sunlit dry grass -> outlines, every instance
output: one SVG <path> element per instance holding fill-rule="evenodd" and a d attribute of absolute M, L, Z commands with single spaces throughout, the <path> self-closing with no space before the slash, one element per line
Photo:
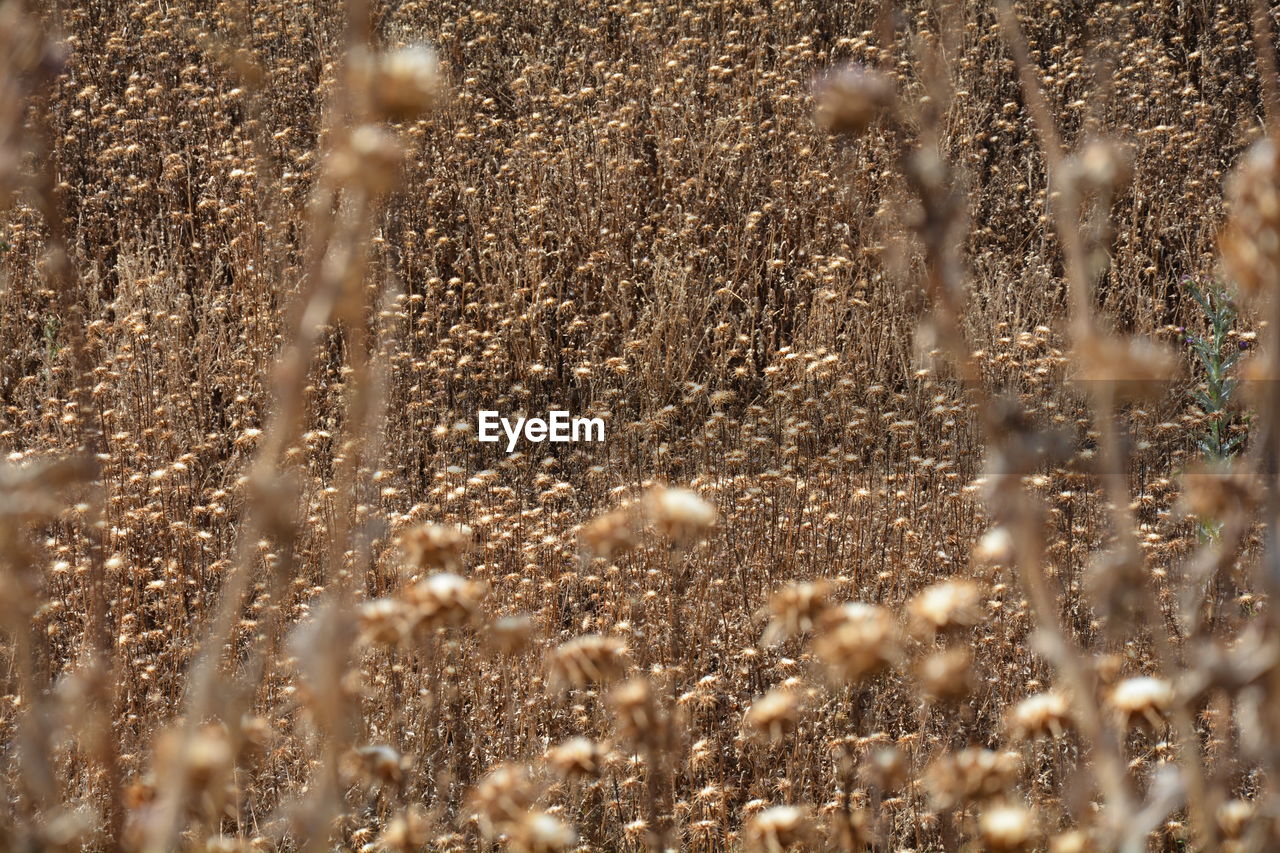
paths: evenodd
<path fill-rule="evenodd" d="M 1268 607 L 1276 550 L 1280 188 L 1269 18 L 1247 3 L 1076 5 L 1030 0 L 1002 18 L 1000 3 L 488 3 L 96 1 L 51 10 L 7 0 L 0 16 L 0 850 L 845 850 L 1270 850 L 1278 843 L 1279 628 Z M 554 408 L 606 421 L 604 443 L 522 445 L 510 456 L 474 435 L 480 409 L 535 416 Z M 1240 393 L 1222 411 L 1202 411 L 1192 394 L 1209 369 L 1186 335 L 1243 351 Z M 1239 308 L 1215 332 L 1185 281 L 1230 280 Z M 1204 435 L 1243 436 L 1231 458 L 1203 459 Z"/>

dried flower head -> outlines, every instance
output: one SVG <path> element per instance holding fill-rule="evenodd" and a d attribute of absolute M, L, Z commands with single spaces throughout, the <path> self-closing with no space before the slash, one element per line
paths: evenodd
<path fill-rule="evenodd" d="M 1049 842 L 1049 853 L 1092 853 L 1097 849 L 1089 834 L 1081 830 L 1068 830 L 1052 837 Z"/>
<path fill-rule="evenodd" d="M 882 608 L 859 602 L 851 602 L 829 611 L 824 621 L 828 624 L 813 643 L 813 650 L 834 683 L 855 684 L 873 676 L 897 664 L 902 656 L 897 627 L 889 613 Z"/>
<path fill-rule="evenodd" d="M 379 848 L 390 853 L 413 853 L 428 844 L 432 836 L 432 828 L 429 815 L 422 805 L 414 804 L 393 818 L 379 836 L 377 842 Z"/>
<path fill-rule="evenodd" d="M 633 506 L 626 506 L 611 511 L 595 518 L 584 525 L 579 533 L 579 538 L 585 548 L 595 556 L 608 559 L 631 550 L 638 542 L 639 526 L 637 512 Z"/>
<path fill-rule="evenodd" d="M 930 585 L 913 597 L 908 604 L 913 631 L 919 636 L 930 637 L 939 632 L 946 633 L 972 627 L 982 619 L 980 586 L 970 579 L 952 579 Z"/>
<path fill-rule="evenodd" d="M 158 740 L 156 747 L 157 765 L 165 769 L 166 775 L 175 770 L 183 774 L 188 789 L 199 793 L 218 788 L 230 777 L 234 760 L 234 751 L 225 727 L 217 724 L 204 725 L 188 739 L 180 729 L 166 730 Z"/>
<path fill-rule="evenodd" d="M 476 817 L 484 837 L 492 839 L 520 822 L 533 806 L 538 794 L 528 767 L 511 764 L 501 764 L 491 769 L 475 786 L 468 801 L 469 807 Z"/>
<path fill-rule="evenodd" d="M 973 687 L 972 654 L 967 646 L 957 646 L 927 654 L 916 667 L 916 674 L 924 693 L 933 699 L 944 702 L 953 702 L 962 699 L 970 693 Z"/>
<path fill-rule="evenodd" d="M 925 786 L 935 807 L 943 809 L 951 808 L 958 804 L 971 803 L 1002 795 L 1011 789 L 1020 771 L 1020 761 L 1017 753 L 993 751 L 985 748 L 969 747 L 936 760 L 927 767 L 924 777 Z"/>
<path fill-rule="evenodd" d="M 1078 341 L 1074 359 L 1080 368 L 1073 380 L 1092 394 L 1109 394 L 1122 403 L 1158 399 L 1168 392 L 1169 384 L 1178 374 L 1178 362 L 1169 348 L 1142 337 L 1124 338 L 1093 334 Z"/>
<path fill-rule="evenodd" d="M 746 826 L 746 836 L 749 849 L 763 853 L 779 853 L 812 843 L 814 836 L 814 826 L 808 809 L 789 805 L 782 805 L 764 809 L 751 817 Z"/>
<path fill-rule="evenodd" d="M 573 828 L 556 816 L 540 810 L 534 810 L 524 815 L 509 831 L 508 848 L 517 853 L 561 853 L 575 846 L 577 842 L 577 835 Z"/>
<path fill-rule="evenodd" d="M 533 618 L 529 614 L 519 613 L 495 619 L 485 636 L 490 648 L 504 655 L 515 655 L 525 650 L 531 643 L 536 630 Z"/>
<path fill-rule="evenodd" d="M 1075 180 L 1083 191 L 1094 192 L 1116 193 L 1124 188 L 1132 175 L 1132 155 L 1130 149 L 1112 140 L 1095 139 L 1090 141 L 1071 159 L 1067 166 L 1070 177 Z"/>
<path fill-rule="evenodd" d="M 400 535 L 400 546 L 407 562 L 413 571 L 422 572 L 430 570 L 457 571 L 461 568 L 463 558 L 471 545 L 472 535 L 469 527 L 432 524 L 422 524 L 405 531 Z"/>
<path fill-rule="evenodd" d="M 1012 565 L 1014 558 L 1014 544 L 1012 535 L 1007 527 L 1000 525 L 992 528 L 985 532 L 974 548 L 973 555 L 976 562 L 983 565 L 996 566 L 1007 566 Z"/>
<path fill-rule="evenodd" d="M 370 196 L 382 196 L 394 188 L 404 159 L 404 148 L 393 134 L 377 126 L 368 124 L 356 127 L 349 135 L 345 145 L 332 154 L 331 171 L 338 184 L 360 189 Z"/>
<path fill-rule="evenodd" d="M 859 775 L 866 784 L 873 786 L 886 793 L 896 791 L 909 780 L 910 768 L 906 756 L 902 750 L 892 746 L 880 746 L 872 750 L 863 761 L 859 770 Z"/>
<path fill-rule="evenodd" d="M 1063 694 L 1056 692 L 1043 692 L 1026 697 L 1011 708 L 1006 717 L 1006 724 L 1013 738 L 1020 741 L 1033 740 L 1044 737 L 1061 738 L 1071 726 L 1070 703 Z"/>
<path fill-rule="evenodd" d="M 653 744 L 659 740 L 664 730 L 665 718 L 660 711 L 650 683 L 647 678 L 637 677 L 628 680 L 611 691 L 609 701 L 615 713 L 615 727 L 619 738 L 624 742 L 637 744 L 644 743 Z"/>
<path fill-rule="evenodd" d="M 399 786 L 403 779 L 403 768 L 401 755 L 393 748 L 386 745 L 375 744 L 358 747 L 350 754 L 351 771 L 349 775 L 367 785 L 384 785 Z"/>
<path fill-rule="evenodd" d="M 1155 731 L 1163 726 L 1163 717 L 1174 701 L 1174 691 L 1172 685 L 1163 678 L 1143 676 L 1130 678 L 1120 681 L 1112 690 L 1108 701 L 1123 725 L 1130 726 L 1136 723 L 1149 725 Z"/>
<path fill-rule="evenodd" d="M 678 545 L 687 546 L 705 537 L 716 523 L 717 515 L 715 508 L 690 489 L 655 486 L 646 493 L 644 501 L 645 514 L 658 531 Z"/>
<path fill-rule="evenodd" d="M 545 756 L 547 764 L 564 778 L 591 778 L 599 775 L 608 759 L 609 749 L 607 745 L 579 736 L 561 742 L 548 749 Z"/>
<path fill-rule="evenodd" d="M 249 840 L 226 835 L 218 834 L 205 839 L 201 848 L 202 853 L 251 853 L 254 848 Z"/>
<path fill-rule="evenodd" d="M 833 134 L 857 137 L 865 134 L 874 120 L 892 106 L 895 97 L 893 84 L 881 74 L 858 65 L 851 64 L 826 76 L 818 83 L 815 98 L 815 115 L 818 125 Z"/>
<path fill-rule="evenodd" d="M 1227 274 L 1250 298 L 1272 293 L 1280 282 L 1280 150 L 1273 139 L 1265 137 L 1252 145 L 1229 178 L 1226 193 L 1231 215 L 1219 239 L 1222 260 Z"/>
<path fill-rule="evenodd" d="M 774 645 L 787 639 L 812 632 L 829 606 L 827 598 L 831 586 L 825 581 L 795 583 L 785 586 L 771 597 L 768 606 L 771 618 L 762 638 L 763 645 Z"/>
<path fill-rule="evenodd" d="M 772 743 L 778 742 L 795 730 L 798 720 L 799 700 L 794 691 L 784 688 L 775 688 L 754 701 L 746 712 L 744 722 L 749 731 L 758 739 Z"/>
<path fill-rule="evenodd" d="M 394 598 L 383 598 L 367 601 L 360 605 L 358 613 L 359 623 L 359 638 L 362 643 L 368 645 L 395 646 L 401 643 L 407 636 L 411 627 L 411 613 L 404 601 Z"/>
<path fill-rule="evenodd" d="M 430 632 L 441 628 L 458 626 L 472 623 L 478 615 L 480 603 L 486 593 L 484 585 L 449 572 L 438 572 L 425 579 L 402 589 L 401 594 L 415 631 Z"/>
<path fill-rule="evenodd" d="M 978 820 L 979 833 L 987 849 L 996 853 L 1015 853 L 1029 849 L 1035 845 L 1037 831 L 1035 817 L 1031 810 L 1021 805 L 1007 804 L 990 807 L 981 813 Z"/>
<path fill-rule="evenodd" d="M 353 85 L 369 95 L 379 116 L 395 121 L 413 120 L 429 114 L 441 100 L 444 87 L 438 59 L 434 49 L 424 44 L 416 44 L 388 52 L 373 55 L 362 53 L 352 57 Z"/>
<path fill-rule="evenodd" d="M 1241 799 L 1232 799 L 1220 805 L 1217 811 L 1216 818 L 1218 826 L 1227 839 L 1235 840 L 1242 838 L 1249 823 L 1255 812 L 1254 804 L 1250 801 Z"/>
<path fill-rule="evenodd" d="M 1246 472 L 1224 463 L 1206 465 L 1192 469 L 1182 476 L 1181 504 L 1189 514 L 1209 522 L 1225 519 L 1233 515 L 1249 513 L 1256 504 L 1258 497 L 1257 485 Z"/>
<path fill-rule="evenodd" d="M 586 635 L 563 643 L 550 655 L 549 665 L 552 682 L 561 687 L 583 688 L 590 684 L 607 685 L 622 677 L 628 665 L 625 645 L 615 638 L 599 635 Z"/>
<path fill-rule="evenodd" d="M 865 850 L 874 848 L 877 834 L 870 810 L 858 807 L 846 808 L 838 807 L 830 810 L 828 817 L 828 843 L 834 850 Z M 824 805 L 823 812 L 828 812 L 829 807 Z"/>

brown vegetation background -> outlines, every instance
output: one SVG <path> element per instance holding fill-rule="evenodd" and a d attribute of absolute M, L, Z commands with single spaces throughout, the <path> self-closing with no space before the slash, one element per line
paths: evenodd
<path fill-rule="evenodd" d="M 405 2 L 371 3 L 375 45 L 434 44 L 453 94 L 438 111 L 402 126 L 407 165 L 371 224 L 367 324 L 376 341 L 371 376 L 387 405 L 349 507 L 374 540 L 371 560 L 351 562 L 354 603 L 391 594 L 402 581 L 396 537 L 420 522 L 469 525 L 473 542 L 459 573 L 487 584 L 486 614 L 532 613 L 536 639 L 511 657 L 485 651 L 485 630 L 450 630 L 413 653 L 375 648 L 357 651 L 356 744 L 389 746 L 400 768 L 372 788 L 350 773 L 329 849 L 363 849 L 412 803 L 426 807 L 436 848 L 483 848 L 465 796 L 497 762 L 540 762 L 547 747 L 571 736 L 616 740 L 602 690 L 554 691 L 543 664 L 547 651 L 584 633 L 623 640 L 635 671 L 674 681 L 685 734 L 670 780 L 677 836 L 685 849 L 738 849 L 744 820 L 769 804 L 835 804 L 843 778 L 834 743 L 897 744 L 915 779 L 941 749 L 1008 746 L 1002 720 L 1014 702 L 1055 682 L 1032 641 L 1026 594 L 1014 579 L 975 564 L 970 551 L 989 523 L 979 498 L 984 445 L 972 401 L 929 352 L 921 249 L 908 235 L 917 210 L 880 128 L 860 140 L 831 137 L 813 123 L 813 80 L 845 60 L 879 65 L 878 4 L 855 2 Z M 190 668 L 225 578 L 248 498 L 245 473 L 276 399 L 269 378 L 306 272 L 308 200 L 322 162 L 345 24 L 333 2 L 88 1 L 43 9 L 42 21 L 66 40 L 66 68 L 27 114 L 31 130 L 43 114 L 94 387 L 76 404 L 66 303 L 49 283 L 48 224 L 28 195 L 0 218 L 0 454 L 20 465 L 77 449 L 86 419 L 101 425 L 101 492 L 78 494 L 33 539 L 32 681 L 47 698 L 20 695 L 19 644 L 0 644 L 0 736 L 6 804 L 0 832 L 53 850 L 53 818 L 89 826 L 86 845 L 107 846 L 110 778 L 84 753 L 73 696 L 97 589 L 89 581 L 88 503 L 101 500 L 104 622 L 115 660 L 110 714 L 127 830 L 150 801 L 157 734 L 183 713 Z M 1262 127 L 1246 4 L 1027 2 L 1018 8 L 1036 69 L 1069 149 L 1092 135 L 1131 145 L 1133 178 L 1117 197 L 1094 308 L 1112 330 L 1180 343 L 1177 327 L 1203 325 L 1181 282 L 1214 278 L 1225 176 Z M 1043 158 L 993 6 L 902 3 L 892 69 L 904 102 L 925 96 L 917 49 L 951 33 L 943 75 L 955 91 L 937 126 L 967 200 L 968 334 L 987 380 L 1022 400 L 1032 423 L 1065 428 L 1078 458 L 1098 440 L 1079 395 L 1064 387 L 1067 291 Z M 235 662 L 263 659 L 261 677 L 240 697 L 263 745 L 260 756 L 236 764 L 233 795 L 191 821 L 192 849 L 215 837 L 298 847 L 304 831 L 281 818 L 309 784 L 315 760 L 290 632 L 325 597 L 324 557 L 340 506 L 332 493 L 347 434 L 348 339 L 335 326 L 305 377 L 303 439 L 282 454 L 301 508 L 289 555 L 265 532 L 223 675 L 233 693 Z M 835 597 L 881 603 L 895 612 L 926 585 L 959 572 L 983 581 L 982 619 L 968 631 L 974 686 L 959 717 L 931 710 L 906 667 L 858 690 L 819 691 L 801 643 L 761 644 L 768 596 L 789 581 L 827 579 Z M 1175 626 L 1171 572 L 1196 542 L 1196 527 L 1178 512 L 1175 476 L 1194 461 L 1203 417 L 1186 396 L 1197 370 L 1183 355 L 1187 377 L 1159 399 L 1125 409 L 1128 473 L 1149 583 Z M 1050 504 L 1044 553 L 1064 626 L 1118 678 L 1150 673 L 1153 653 L 1144 637 L 1111 638 L 1081 589 L 1088 554 L 1108 536 L 1097 482 L 1064 466 L 1028 482 Z M 579 528 L 653 481 L 689 485 L 719 511 L 717 528 L 689 553 L 648 546 L 607 560 L 581 557 Z M 596 781 L 550 783 L 539 799 L 596 850 L 643 847 L 648 816 L 645 763 L 620 746 Z M 607 419 L 607 441 L 598 445 L 523 445 L 514 457 L 474 439 L 478 409 L 537 415 L 552 407 Z M 1018 795 L 1038 804 L 1047 835 L 1091 820 L 1089 807 L 1071 802 L 1079 744 L 1022 748 Z M 947 832 L 918 782 L 876 804 L 887 848 L 940 849 Z M 777 746 L 744 736 L 743 715 L 755 697 L 785 683 L 807 696 L 795 731 Z M 1125 748 L 1139 780 L 1172 756 L 1165 738 L 1135 733 Z M 26 742 L 20 718 L 33 700 L 71 716 Z M 1242 768 L 1225 787 L 1248 798 L 1258 779 Z M 1151 844 L 1186 838 L 1176 811 Z M 48 779 L 26 779 L 33 748 L 47 757 Z M 288 582 L 272 587 L 271 567 L 286 559 Z"/>

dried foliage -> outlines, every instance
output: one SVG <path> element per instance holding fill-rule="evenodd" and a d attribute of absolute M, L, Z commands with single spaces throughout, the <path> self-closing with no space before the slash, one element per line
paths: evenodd
<path fill-rule="evenodd" d="M 0 0 L 0 851 L 842 850 L 1267 851 L 1280 846 L 1280 623 L 1268 604 L 1280 581 L 1280 117 L 1273 10 L 1257 3 L 865 2 L 555 2 L 144 0 L 45 4 Z M 605 442 L 500 447 L 475 440 L 480 409 L 532 415 L 557 407 L 606 422 Z"/>

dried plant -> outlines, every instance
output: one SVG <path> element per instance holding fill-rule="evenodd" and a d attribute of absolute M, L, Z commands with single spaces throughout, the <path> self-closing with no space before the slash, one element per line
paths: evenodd
<path fill-rule="evenodd" d="M 861 2 L 539 4 L 244 0 L 52 3 L 0 0 L 0 851 L 889 851 L 1271 851 L 1280 837 L 1280 623 L 1272 605 L 1280 585 L 1280 109 L 1274 9 L 1258 0 L 1204 4 Z M 478 411 L 525 415 L 556 409 L 605 423 L 604 442 L 495 444 L 477 441 Z"/>

